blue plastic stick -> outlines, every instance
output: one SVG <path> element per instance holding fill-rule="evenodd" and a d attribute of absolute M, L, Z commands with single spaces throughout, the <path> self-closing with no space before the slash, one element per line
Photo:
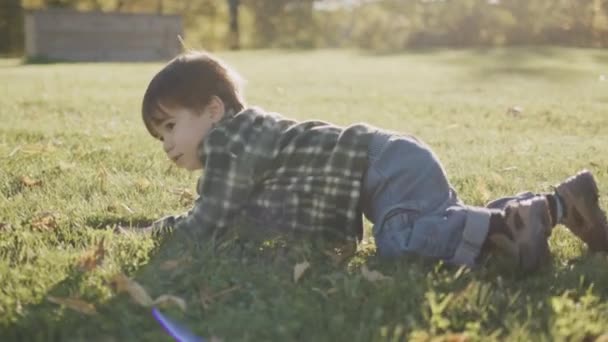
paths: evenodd
<path fill-rule="evenodd" d="M 155 318 L 160 324 L 176 341 L 181 342 L 205 342 L 207 341 L 203 338 L 195 335 L 189 331 L 184 327 L 170 320 L 160 312 L 157 308 L 153 308 L 152 313 Z"/>

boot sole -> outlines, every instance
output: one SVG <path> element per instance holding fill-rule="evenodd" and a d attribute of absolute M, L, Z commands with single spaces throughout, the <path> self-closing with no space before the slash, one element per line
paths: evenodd
<path fill-rule="evenodd" d="M 576 209 L 576 213 L 566 213 L 569 215 L 578 215 L 574 221 L 583 222 L 582 226 L 576 227 L 567 226 L 573 233 L 581 238 L 589 247 L 590 251 L 608 251 L 608 226 L 606 216 L 603 210 L 599 207 L 598 198 L 598 188 L 594 178 L 589 171 L 585 171 L 576 176 L 576 191 L 565 186 L 561 192 L 569 196 L 564 196 L 558 191 L 561 197 L 569 197 L 573 199 L 579 199 L 579 201 L 574 201 L 573 207 Z"/>

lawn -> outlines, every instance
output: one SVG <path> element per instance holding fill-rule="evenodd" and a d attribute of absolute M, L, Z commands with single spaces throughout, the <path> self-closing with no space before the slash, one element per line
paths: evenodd
<path fill-rule="evenodd" d="M 155 240 L 130 231 L 167 214 L 183 212 L 190 207 L 198 175 L 171 167 L 159 143 L 147 135 L 140 116 L 140 104 L 145 86 L 162 64 L 22 64 L 17 60 L 0 60 L 0 311 L 0 341 L 88 340 L 93 341 L 171 341 L 154 319 L 141 288 L 135 298 L 125 288 L 135 291 L 124 275 L 140 285 L 153 299 L 165 294 L 184 299 L 186 310 L 169 302 L 162 311 L 201 336 L 229 341 L 305 341 L 490 340 L 592 340 L 608 332 L 608 255 L 593 255 L 561 225 L 551 235 L 552 264 L 527 278 L 491 263 L 474 271 L 414 257 L 386 261 L 377 257 L 369 232 L 354 256 L 340 260 L 323 243 L 282 239 L 243 239 L 232 235 L 219 245 L 192 252 L 178 239 Z M 220 53 L 248 79 L 245 93 L 249 103 L 299 119 L 319 119 L 345 124 L 363 121 L 393 130 L 414 133 L 432 146 L 442 160 L 452 183 L 466 203 L 475 205 L 524 190 L 543 191 L 580 169 L 589 168 L 598 180 L 603 208 L 608 206 L 608 51 L 553 48 L 517 48 L 486 50 L 433 50 L 391 55 L 373 55 L 350 51 L 267 51 Z M 311 266 L 294 282 L 294 268 L 307 262 Z M 364 270 L 378 271 L 390 279 L 376 280 Z M 67 298 L 75 300 L 67 305 L 56 304 Z"/>

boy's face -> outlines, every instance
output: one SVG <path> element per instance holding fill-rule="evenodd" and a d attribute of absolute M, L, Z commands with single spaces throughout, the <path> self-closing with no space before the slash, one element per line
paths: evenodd
<path fill-rule="evenodd" d="M 198 147 L 203 139 L 207 136 L 214 124 L 220 120 L 224 114 L 224 109 L 220 99 L 212 99 L 211 103 L 205 107 L 202 111 L 197 111 L 185 108 L 176 108 L 162 107 L 168 117 L 155 127 L 157 132 L 163 143 L 163 148 L 168 157 L 179 167 L 184 168 L 191 171 L 203 168 L 203 166 L 198 155 Z"/>

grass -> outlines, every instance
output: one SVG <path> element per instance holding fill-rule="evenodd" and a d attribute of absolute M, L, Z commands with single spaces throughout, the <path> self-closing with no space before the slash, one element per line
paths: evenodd
<path fill-rule="evenodd" d="M 523 278 L 492 263 L 474 272 L 411 256 L 391 261 L 378 259 L 369 235 L 354 257 L 337 264 L 324 254 L 322 244 L 305 241 L 245 241 L 231 238 L 212 251 L 209 247 L 192 254 L 178 238 L 159 243 L 137 234 L 114 234 L 115 226 L 141 226 L 164 215 L 187 210 L 198 177 L 170 166 L 158 143 L 148 136 L 139 116 L 140 101 L 148 81 L 162 64 L 68 64 L 22 65 L 16 60 L 0 60 L 0 277 L 0 340 L 44 341 L 57 340 L 121 341 L 126 340 L 170 341 L 148 311 L 124 293 L 117 293 L 111 277 L 120 271 L 132 277 L 154 297 L 167 293 L 183 298 L 188 304 L 186 311 L 171 306 L 164 311 L 202 336 L 216 336 L 226 341 L 306 340 L 341 341 L 454 340 L 465 336 L 471 340 L 592 340 L 608 331 L 608 256 L 592 254 L 562 226 L 554 231 L 550 243 L 554 258 L 550 267 Z M 490 50 L 437 50 L 378 56 L 342 51 L 284 52 L 263 51 L 220 54 L 247 78 L 246 96 L 250 103 L 300 119 L 316 118 L 344 124 L 361 121 L 417 135 L 434 147 L 464 201 L 473 205 L 525 190 L 542 191 L 583 167 L 593 171 L 599 182 L 602 206 L 608 207 L 607 108 L 608 81 L 600 81 L 600 75 L 608 73 L 607 51 L 552 48 L 517 48 Z M 106 253 L 103 265 L 87 272 L 80 271 L 77 263 L 103 239 Z M 95 305 L 97 314 L 89 316 L 51 302 L 48 297 L 76 297 Z M 392 281 L 369 282 L 360 272 L 362 265 L 392 277 Z M 312 265 L 298 282 L 293 281 L 294 265 L 307 261 Z M 519 116 L 508 114 L 509 107 L 524 108 Z M 166 262 L 182 260 L 177 267 Z"/>

